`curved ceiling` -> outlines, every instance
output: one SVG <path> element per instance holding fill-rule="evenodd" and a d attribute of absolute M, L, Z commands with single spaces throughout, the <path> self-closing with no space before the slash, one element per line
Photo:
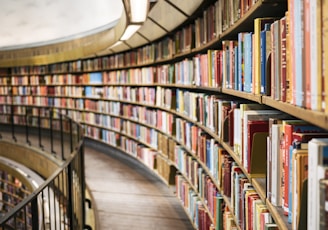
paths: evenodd
<path fill-rule="evenodd" d="M 123 5 L 122 0 L 57 0 L 1 0 L 0 21 L 0 49 L 13 49 L 23 47 L 37 46 L 47 44 L 59 42 L 66 40 L 72 39 L 105 30 L 114 26 L 122 15 L 123 9 Z"/>
<path fill-rule="evenodd" d="M 41 65 L 79 59 L 91 58 L 120 52 L 139 47 L 162 37 L 169 32 L 174 30 L 199 8 L 206 0 L 148 0 L 152 3 L 146 20 L 138 31 L 129 39 L 123 42 L 118 43 L 128 24 L 128 16 L 126 13 L 124 0 L 55 0 L 1 0 L 0 21 L 0 41 L 12 34 L 11 39 L 7 39 L 7 45 L 0 44 L 0 67 L 31 65 Z M 45 21 L 54 16 L 53 21 L 61 20 L 60 28 L 51 30 L 45 26 Z M 25 13 L 25 7 L 33 7 L 38 9 L 35 11 L 49 11 L 52 13 L 39 15 L 35 12 Z M 27 29 L 24 27 L 28 26 L 26 16 L 34 18 L 34 27 Z M 17 23 L 9 25 L 9 15 L 15 11 L 18 19 L 12 19 Z M 65 24 L 70 24 L 75 29 L 78 27 L 83 27 L 86 32 L 74 32 Z M 10 33 L 8 29 L 4 35 L 4 24 L 8 28 L 17 27 L 16 34 Z M 110 29 L 109 15 L 113 15 L 118 15 L 118 19 L 112 24 Z M 26 38 L 31 40 L 23 42 L 19 45 L 20 36 L 33 38 Z M 5 4 L 12 4 L 12 8 L 5 11 L 3 6 Z M 55 36 L 46 40 L 43 36 L 48 34 Z M 105 22 L 101 23 L 96 17 L 101 17 Z M 58 10 L 59 14 L 54 14 L 53 9 Z M 57 9 L 54 4 L 62 3 Z M 88 23 L 98 22 L 98 25 L 92 25 Z M 37 8 L 37 5 L 46 7 L 44 8 Z M 35 42 L 37 38 L 41 42 Z M 18 7 L 13 7 L 16 3 Z M 17 28 L 21 26 L 21 30 Z"/>

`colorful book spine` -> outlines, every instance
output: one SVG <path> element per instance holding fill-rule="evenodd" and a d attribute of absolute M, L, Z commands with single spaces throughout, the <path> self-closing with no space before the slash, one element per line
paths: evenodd
<path fill-rule="evenodd" d="M 303 56 L 304 52 L 303 47 L 304 32 L 303 27 L 303 0 L 299 0 L 301 1 L 294 1 L 294 20 L 295 24 L 294 25 L 294 30 L 291 32 L 294 33 L 294 38 L 293 42 L 294 42 L 295 73 L 295 79 L 294 83 L 295 91 L 295 105 L 301 107 L 303 107 L 305 102 L 304 97 L 304 85 L 303 62 Z"/>
<path fill-rule="evenodd" d="M 308 210 L 307 221 L 307 229 L 320 229 L 320 194 L 319 183 L 321 178 L 322 180 L 325 176 L 325 172 L 327 168 L 328 164 L 328 138 L 315 138 L 310 141 L 308 146 L 309 150 L 308 161 L 309 166 L 308 171 L 308 193 L 311 197 L 307 203 Z"/>
<path fill-rule="evenodd" d="M 279 22 L 280 22 L 280 60 L 281 64 L 280 71 L 280 100 L 284 102 L 286 101 L 286 76 L 288 69 L 287 71 L 286 54 L 286 17 L 282 17 L 284 18 L 281 18 Z"/>
<path fill-rule="evenodd" d="M 244 63 L 245 73 L 244 80 L 245 82 L 244 87 L 244 91 L 250 93 L 252 92 L 252 34 L 254 33 L 246 33 L 244 36 Z"/>
<path fill-rule="evenodd" d="M 322 81 L 322 89 L 318 84 L 319 91 L 317 92 L 321 92 L 322 98 L 322 110 L 326 113 L 328 113 L 328 97 L 325 92 L 328 88 L 328 67 L 327 69 L 328 63 L 328 11 L 326 10 L 328 6 L 328 1 L 326 0 L 321 0 L 323 1 L 318 0 L 317 3 L 317 28 L 322 28 L 322 33 L 319 37 L 320 33 L 318 34 L 317 41 L 318 46 L 317 47 L 318 52 L 317 67 L 317 76 L 322 76 L 320 82 L 320 78 L 317 78 L 317 81 L 321 83 Z M 320 3 L 321 1 L 321 5 L 320 7 Z"/>
<path fill-rule="evenodd" d="M 244 79 L 245 67 L 244 60 L 245 62 L 244 55 L 244 40 L 245 32 L 244 34 L 243 32 L 238 34 L 238 70 L 238 90 L 240 91 L 244 91 Z"/>
<path fill-rule="evenodd" d="M 269 35 L 267 38 L 268 32 L 269 30 L 270 32 L 270 24 L 266 24 L 263 30 L 261 31 L 260 38 L 261 56 L 260 54 L 261 70 L 261 80 L 260 93 L 267 96 L 268 92 L 267 82 L 271 80 L 267 79 L 271 76 L 268 74 L 267 73 L 267 65 L 268 55 L 270 55 L 271 45 L 271 39 L 268 39 Z"/>
<path fill-rule="evenodd" d="M 254 56 L 254 60 L 253 65 L 254 65 L 253 82 L 253 92 L 258 95 L 260 94 L 261 90 L 261 78 L 262 80 L 261 71 L 261 32 L 264 28 L 266 23 L 268 23 L 273 22 L 274 18 L 256 18 L 254 21 L 254 52 L 252 55 Z"/>

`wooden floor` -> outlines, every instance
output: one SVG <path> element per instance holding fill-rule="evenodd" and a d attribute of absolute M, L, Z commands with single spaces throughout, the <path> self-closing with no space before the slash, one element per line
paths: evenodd
<path fill-rule="evenodd" d="M 99 145 L 92 141 L 86 141 L 85 156 L 86 182 L 95 201 L 95 207 L 98 220 L 98 229 L 103 230 L 175 230 L 193 229 L 193 228 L 179 201 L 168 187 L 153 173 L 141 163 L 130 157 L 105 146 Z"/>

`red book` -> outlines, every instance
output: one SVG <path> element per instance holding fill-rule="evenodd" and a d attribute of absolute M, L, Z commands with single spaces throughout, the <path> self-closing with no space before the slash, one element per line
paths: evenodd
<path fill-rule="evenodd" d="M 253 204 L 255 200 L 259 200 L 260 198 L 258 194 L 251 194 L 253 195 L 249 195 L 248 198 L 247 202 L 248 208 L 247 227 L 246 225 L 247 229 L 254 229 L 253 226 L 253 219 L 255 215 L 255 213 L 253 213 Z"/>
<path fill-rule="evenodd" d="M 261 132 L 262 133 L 268 133 L 269 131 L 269 121 L 267 120 L 257 120 L 253 121 L 248 121 L 248 144 L 247 156 L 248 162 L 247 168 L 249 173 L 251 172 L 251 169 L 252 149 L 254 134 L 257 133 Z M 263 164 L 266 162 L 258 162 Z M 263 154 L 266 154 L 265 150 Z"/>
<path fill-rule="evenodd" d="M 303 121 L 299 120 L 298 123 L 294 123 L 298 121 L 296 120 L 292 120 L 288 121 L 283 121 L 284 143 L 284 147 L 283 166 L 284 164 L 283 171 L 284 184 L 283 189 L 283 204 L 284 214 L 288 216 L 289 205 L 289 201 L 288 197 L 289 191 L 289 163 L 290 165 L 289 149 L 293 142 L 293 134 L 294 132 L 305 133 L 313 133 L 324 132 L 321 128 L 311 125 Z"/>

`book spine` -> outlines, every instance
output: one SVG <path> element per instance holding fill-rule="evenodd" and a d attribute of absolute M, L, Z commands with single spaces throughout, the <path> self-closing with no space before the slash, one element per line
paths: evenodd
<path fill-rule="evenodd" d="M 304 33 L 303 26 L 303 0 L 299 0 L 301 1 L 295 1 L 294 8 L 294 34 L 295 64 L 295 82 L 294 82 L 296 94 L 295 95 L 295 105 L 301 107 L 305 106 L 304 105 L 304 97 L 303 86 L 304 82 L 303 65 L 303 51 L 304 53 L 303 46 Z"/>
<path fill-rule="evenodd" d="M 319 54 L 317 54 L 318 59 L 317 60 L 317 76 L 321 76 L 321 81 L 317 79 L 319 83 L 323 82 L 322 87 L 319 87 L 322 85 L 318 85 L 318 89 L 320 89 L 321 90 L 317 91 L 322 93 L 322 109 L 326 112 L 324 113 L 328 113 L 328 95 L 326 95 L 325 90 L 328 90 L 328 34 L 328 11 L 326 10 L 328 6 L 328 1 L 326 0 L 317 0 L 317 28 L 322 29 L 322 34 L 319 33 L 317 39 L 317 50 Z M 321 3 L 323 5 L 320 5 L 320 1 Z"/>
<path fill-rule="evenodd" d="M 275 22 L 270 25 L 271 36 L 271 72 L 270 71 L 271 78 L 271 97 L 275 99 L 276 97 L 276 88 L 277 88 L 275 84 L 276 80 L 274 79 L 276 78 L 275 71 L 275 67 L 274 69 L 275 63 L 276 48 L 275 37 L 275 33 L 277 33 L 276 30 L 276 25 L 275 27 L 276 22 Z"/>
<path fill-rule="evenodd" d="M 311 88 L 313 88 L 311 85 L 311 62 L 313 62 L 316 60 L 311 59 L 311 61 L 306 61 L 307 57 L 312 57 L 311 52 L 311 42 L 315 43 L 317 41 L 312 41 L 311 38 L 311 34 L 310 29 L 311 31 L 310 22 L 310 15 L 311 11 L 310 4 L 310 0 L 304 0 L 304 12 L 303 16 L 304 26 L 304 57 L 303 55 L 304 61 L 303 59 L 304 67 L 304 71 L 305 83 L 304 81 L 305 89 L 305 108 L 310 109 L 311 109 Z M 312 45 L 315 47 L 315 44 Z"/>
<path fill-rule="evenodd" d="M 291 64 L 287 67 L 289 71 L 288 72 L 290 76 L 289 79 L 290 96 L 290 100 L 289 103 L 294 104 L 295 104 L 295 86 L 294 88 L 295 82 L 295 56 L 295 41 L 294 43 L 295 34 L 294 29 L 295 25 L 294 12 L 295 10 L 294 5 L 294 1 L 296 0 L 290 0 L 288 1 L 288 5 L 289 27 L 288 25 L 289 31 L 289 46 L 290 44 L 289 51 L 290 51 L 288 56 L 289 58 L 289 64 Z"/>
<path fill-rule="evenodd" d="M 276 100 L 280 100 L 281 98 L 281 89 L 280 91 L 281 83 L 281 43 L 280 39 L 281 35 L 280 34 L 280 21 L 278 20 L 274 22 L 275 31 L 274 36 L 275 50 L 274 57 L 273 55 L 274 61 L 274 65 L 271 66 L 273 67 L 275 76 L 274 74 L 275 95 L 274 99 Z"/>
<path fill-rule="evenodd" d="M 243 91 L 244 89 L 244 67 L 244 33 L 239 33 L 238 36 L 238 72 L 238 89 L 239 91 Z"/>
<path fill-rule="evenodd" d="M 280 82 L 281 98 L 280 96 L 281 101 L 285 102 L 286 100 L 286 75 L 287 71 L 286 58 L 286 17 L 283 17 L 280 21 L 280 37 L 281 41 L 280 45 L 281 49 L 280 55 L 281 65 L 280 72 L 280 78 L 281 82 Z"/>
<path fill-rule="evenodd" d="M 246 33 L 244 39 L 244 60 L 245 76 L 245 80 L 244 91 L 249 93 L 253 92 L 251 91 L 252 77 L 252 33 Z"/>

